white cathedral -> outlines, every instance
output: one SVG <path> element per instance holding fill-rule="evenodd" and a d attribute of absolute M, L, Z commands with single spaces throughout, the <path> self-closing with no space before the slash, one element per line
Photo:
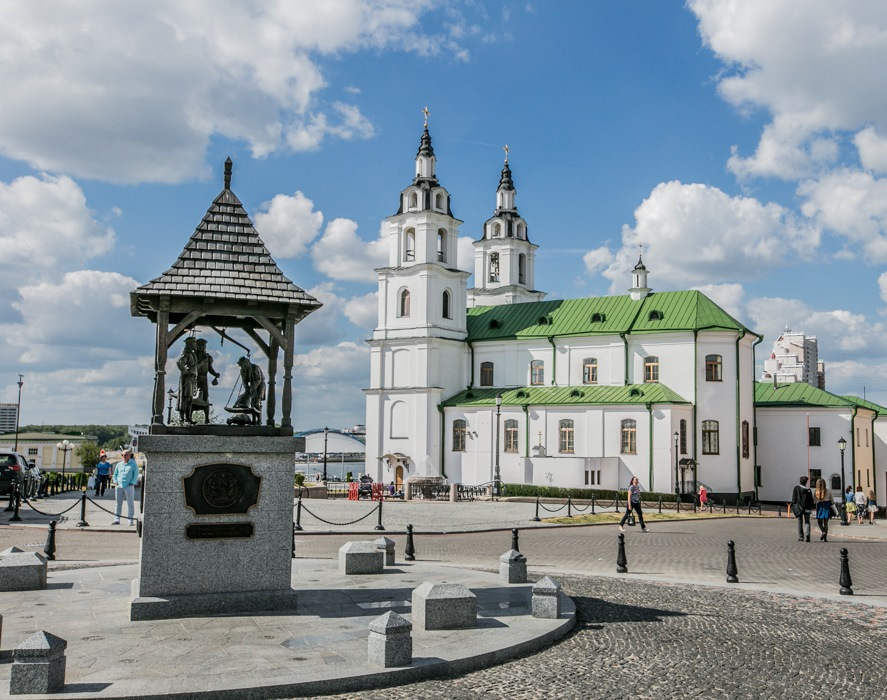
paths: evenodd
<path fill-rule="evenodd" d="M 454 483 L 480 485 L 495 481 L 571 487 L 623 488 L 636 475 L 645 491 L 690 492 L 700 482 L 715 494 L 753 493 L 758 479 L 754 440 L 754 345 L 762 340 L 699 291 L 654 292 L 648 285 L 648 271 L 639 257 L 627 295 L 544 301 L 545 293 L 534 288 L 535 250 L 526 221 L 520 216 L 507 154 L 496 194 L 496 208 L 475 242 L 474 288 L 467 289 L 468 273 L 455 268 L 460 221 L 452 213 L 449 194 L 436 178 L 434 152 L 426 123 L 416 158 L 415 177 L 401 195 L 397 213 L 388 218 L 388 266 L 379 269 L 378 323 L 371 340 L 370 388 L 366 389 L 366 470 L 376 481 L 400 483 L 413 476 L 437 476 Z"/>

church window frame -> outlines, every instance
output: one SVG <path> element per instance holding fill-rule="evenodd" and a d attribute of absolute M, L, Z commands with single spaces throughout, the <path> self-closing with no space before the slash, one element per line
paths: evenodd
<path fill-rule="evenodd" d="M 644 383 L 659 383 L 660 379 L 660 365 L 658 356 L 648 356 L 644 358 Z"/>
<path fill-rule="evenodd" d="M 598 384 L 598 363 L 596 358 L 585 358 L 583 361 L 583 384 Z"/>
<path fill-rule="evenodd" d="M 493 238 L 502 238 L 502 225 L 498 222 L 493 222 L 491 229 L 491 234 Z"/>
<path fill-rule="evenodd" d="M 530 364 L 530 384 L 536 386 L 544 385 L 544 360 L 532 360 Z"/>
<path fill-rule="evenodd" d="M 519 222 L 516 226 L 516 237 L 519 239 L 525 239 L 525 228 L 523 224 Z"/>
<path fill-rule="evenodd" d="M 518 282 L 521 284 L 526 284 L 526 255 L 522 253 L 518 257 Z"/>
<path fill-rule="evenodd" d="M 435 207 L 438 211 L 443 210 L 444 203 L 443 202 L 443 197 L 442 193 L 437 193 L 435 196 Z"/>
<path fill-rule="evenodd" d="M 621 426 L 620 454 L 637 454 L 637 423 L 635 419 L 623 419 L 621 422 Z"/>
<path fill-rule="evenodd" d="M 517 453 L 519 444 L 518 421 L 515 419 L 506 419 L 504 422 L 504 452 L 509 453 Z"/>
<path fill-rule="evenodd" d="M 687 419 L 681 419 L 679 425 L 680 453 L 683 454 L 687 454 Z"/>
<path fill-rule="evenodd" d="M 480 363 L 480 386 L 495 386 L 494 381 L 494 363 L 491 361 L 485 361 Z"/>
<path fill-rule="evenodd" d="M 489 282 L 499 282 L 500 278 L 500 260 L 498 252 L 491 252 L 489 256 L 489 271 L 488 278 Z"/>
<path fill-rule="evenodd" d="M 454 419 L 452 427 L 452 452 L 466 452 L 467 434 L 467 421 L 464 419 Z"/>
<path fill-rule="evenodd" d="M 722 382 L 722 377 L 723 363 L 722 356 L 718 354 L 708 354 L 705 358 L 706 381 L 713 382 Z"/>
<path fill-rule="evenodd" d="M 715 420 L 704 420 L 702 423 L 702 455 L 719 455 L 719 422 Z"/>
<path fill-rule="evenodd" d="M 447 256 L 446 257 L 447 241 L 447 233 L 445 229 L 438 229 L 437 240 L 437 260 L 440 262 L 446 262 Z"/>
<path fill-rule="evenodd" d="M 398 317 L 406 318 L 410 316 L 411 297 L 409 289 L 405 288 L 400 291 L 398 305 Z"/>
<path fill-rule="evenodd" d="M 442 294 L 442 318 L 447 319 L 452 319 L 452 309 L 451 294 L 449 290 L 444 290 Z"/>
<path fill-rule="evenodd" d="M 415 261 L 416 241 L 416 236 L 415 229 L 409 228 L 404 231 L 404 261 L 409 262 Z"/>
<path fill-rule="evenodd" d="M 749 424 L 748 420 L 743 420 L 741 426 L 742 455 L 742 459 L 748 459 L 750 456 Z"/>
<path fill-rule="evenodd" d="M 559 422 L 559 454 L 575 454 L 575 424 L 573 419 L 561 419 Z"/>
<path fill-rule="evenodd" d="M 415 190 L 409 194 L 409 200 L 408 209 L 418 209 L 418 194 Z"/>

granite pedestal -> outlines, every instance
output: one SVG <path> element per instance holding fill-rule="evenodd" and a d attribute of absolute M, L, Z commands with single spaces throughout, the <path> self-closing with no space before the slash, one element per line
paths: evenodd
<path fill-rule="evenodd" d="M 532 616 L 536 618 L 547 619 L 558 619 L 561 614 L 561 586 L 559 582 L 547 576 L 534 585 L 532 589 Z"/>
<path fill-rule="evenodd" d="M 463 584 L 443 584 L 426 581 L 412 592 L 412 619 L 417 628 L 425 630 L 441 630 L 471 628 L 477 626 L 477 597 Z"/>
<path fill-rule="evenodd" d="M 139 577 L 132 584 L 131 620 L 146 620 L 210 614 L 240 614 L 296 610 L 296 593 L 291 587 L 293 443 L 288 437 L 190 435 L 150 435 L 139 439 L 149 465 L 145 487 L 140 569 Z"/>
<path fill-rule="evenodd" d="M 10 673 L 10 695 L 25 694 L 52 693 L 63 689 L 65 677 L 66 660 L 64 654 L 67 644 L 65 640 L 44 631 L 39 631 L 14 650 L 13 663 Z"/>
<path fill-rule="evenodd" d="M 0 591 L 12 591 L 39 590 L 46 587 L 47 577 L 47 562 L 44 556 L 36 552 L 24 552 L 13 547 L 0 554 Z"/>
<path fill-rule="evenodd" d="M 389 538 L 384 536 L 375 540 L 374 543 L 378 549 L 384 553 L 385 557 L 385 566 L 395 566 L 395 542 Z"/>
<path fill-rule="evenodd" d="M 368 663 L 377 666 L 381 666 L 386 668 L 408 666 L 412 663 L 412 640 L 411 636 L 412 624 L 402 616 L 392 610 L 369 622 L 368 653 Z"/>
<path fill-rule="evenodd" d="M 499 572 L 501 582 L 510 584 L 527 583 L 527 561 L 524 555 L 513 549 L 505 553 L 500 557 Z"/>
<path fill-rule="evenodd" d="M 378 549 L 374 542 L 362 541 L 354 541 L 347 543 L 340 548 L 338 553 L 339 559 L 339 572 L 344 575 L 375 574 L 382 573 L 384 566 L 384 552 Z"/>

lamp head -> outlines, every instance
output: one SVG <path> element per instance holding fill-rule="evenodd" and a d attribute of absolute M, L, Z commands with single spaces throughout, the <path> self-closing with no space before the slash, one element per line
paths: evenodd
<path fill-rule="evenodd" d="M 497 394 L 495 398 L 495 401 L 497 408 L 501 407 L 502 403 L 502 398 L 501 394 Z"/>
<path fill-rule="evenodd" d="M 847 443 L 846 439 L 842 436 L 838 441 L 838 444 L 839 448 L 842 453 L 845 451 Z"/>

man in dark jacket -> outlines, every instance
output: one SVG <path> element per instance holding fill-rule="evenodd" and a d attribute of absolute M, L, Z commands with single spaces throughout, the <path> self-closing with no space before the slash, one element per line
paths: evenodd
<path fill-rule="evenodd" d="M 810 517 L 811 511 L 814 507 L 813 495 L 807 486 L 808 482 L 808 476 L 802 476 L 799 481 L 799 485 L 795 486 L 793 491 L 791 504 L 792 512 L 796 517 L 798 526 L 798 541 L 803 541 L 810 542 Z M 806 525 L 806 534 L 803 526 Z"/>

